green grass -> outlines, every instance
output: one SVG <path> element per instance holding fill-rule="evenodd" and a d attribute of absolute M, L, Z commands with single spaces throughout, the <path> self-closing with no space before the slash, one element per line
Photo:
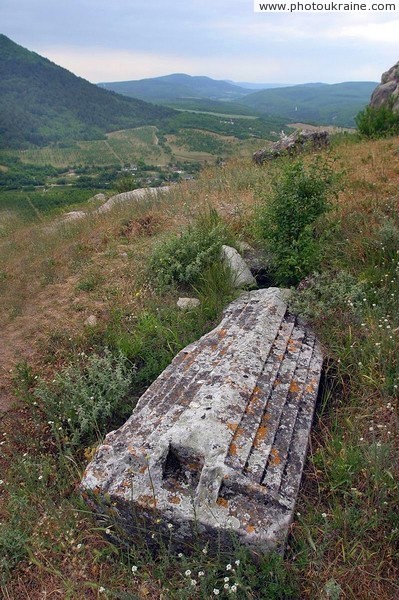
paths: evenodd
<path fill-rule="evenodd" d="M 317 272 L 310 273 L 293 294 L 290 309 L 305 316 L 322 343 L 326 360 L 319 405 L 316 414 L 304 475 L 285 556 L 268 555 L 254 561 L 241 546 L 227 556 L 205 554 L 202 542 L 191 556 L 175 556 L 166 540 L 160 541 L 162 551 L 154 557 L 144 545 L 121 549 L 114 544 L 114 524 L 109 521 L 96 522 L 76 491 L 85 463 L 92 457 L 97 432 L 85 435 L 73 446 L 59 443 L 55 417 L 46 415 L 37 383 L 45 378 L 50 392 L 61 376 L 65 381 L 71 362 L 78 361 L 82 374 L 87 373 L 90 356 L 103 356 L 107 347 L 116 361 L 122 355 L 133 365 L 127 400 L 132 404 L 182 347 L 212 327 L 233 295 L 227 274 L 218 260 L 210 263 L 193 279 L 180 280 L 183 263 L 176 272 L 169 261 L 168 240 L 180 241 L 190 266 L 197 259 L 189 236 L 204 217 L 204 207 L 214 206 L 229 233 L 258 247 L 267 236 L 267 229 L 260 239 L 254 226 L 257 199 L 270 200 L 275 192 L 271 180 L 287 174 L 287 163 L 277 161 L 264 169 L 242 160 L 206 170 L 191 186 L 177 186 L 169 198 L 141 206 L 123 207 L 97 222 L 78 224 L 42 251 L 33 240 L 28 246 L 23 235 L 15 250 L 17 258 L 6 271 L 4 282 L 14 286 L 22 277 L 18 265 L 33 266 L 35 279 L 44 275 L 47 263 L 57 256 L 56 271 L 64 286 L 70 274 L 64 264 L 68 246 L 73 254 L 73 287 L 64 292 L 68 306 L 77 299 L 81 310 L 99 311 L 99 326 L 85 330 L 80 322 L 67 329 L 74 310 L 65 311 L 63 327 L 53 332 L 33 364 L 22 363 L 14 374 L 23 404 L 19 411 L 9 413 L 2 419 L 0 509 L 1 592 L 5 598 L 39 598 L 38 594 L 77 600 L 100 597 L 209 600 L 218 589 L 220 598 L 303 600 L 335 599 L 388 600 L 398 597 L 399 566 L 397 552 L 399 540 L 397 509 L 399 503 L 398 410 L 399 363 L 397 355 L 399 319 L 399 162 L 397 139 L 368 142 L 342 138 L 329 153 L 329 164 L 336 173 L 344 173 L 338 198 L 331 199 L 331 209 L 325 216 Z M 156 225 L 148 234 L 126 237 L 126 224 L 150 217 Z M 176 310 L 176 297 L 188 294 L 201 299 L 201 307 L 185 312 Z M 148 265 L 156 247 L 170 280 L 162 288 L 161 264 L 149 274 Z M 124 421 L 124 409 L 110 417 L 112 428 Z M 72 385 L 65 404 L 72 407 L 79 395 Z M 54 396 L 49 408 L 62 411 L 62 401 Z M 32 303 L 43 295 L 43 285 L 38 295 L 31 286 Z M 215 220 L 207 219 L 204 226 L 207 233 Z M 224 587 L 238 585 L 230 595 Z M 11 321 L 18 334 L 18 319 Z M 16 241 L 10 236 L 9 252 Z M 304 156 L 304 166 L 313 160 Z M 91 400 L 87 388 L 83 398 Z"/>
<path fill-rule="evenodd" d="M 13 213 L 26 222 L 39 222 L 45 217 L 60 210 L 80 204 L 94 195 L 98 191 L 87 189 L 79 189 L 63 187 L 52 188 L 45 191 L 41 190 L 27 191 L 2 191 L 0 194 L 0 213 Z"/>

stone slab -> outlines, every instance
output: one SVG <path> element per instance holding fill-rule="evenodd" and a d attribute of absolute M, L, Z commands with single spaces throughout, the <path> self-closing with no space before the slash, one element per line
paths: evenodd
<path fill-rule="evenodd" d="M 228 550 L 236 537 L 256 552 L 283 549 L 292 519 L 304 463 L 317 395 L 322 363 L 321 349 L 313 334 L 288 313 L 285 292 L 274 287 L 246 293 L 229 305 L 219 326 L 196 342 L 183 349 L 140 399 L 131 417 L 121 428 L 108 434 L 85 471 L 81 487 L 91 506 L 101 515 L 114 519 L 119 537 L 132 543 L 144 537 L 150 546 L 159 535 L 169 540 L 171 530 L 173 549 L 188 551 L 199 533 L 202 542 L 215 550 L 219 547 Z"/>

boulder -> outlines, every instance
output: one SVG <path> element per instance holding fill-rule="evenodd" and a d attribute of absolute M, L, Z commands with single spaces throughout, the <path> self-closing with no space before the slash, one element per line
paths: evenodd
<path fill-rule="evenodd" d="M 182 297 L 178 299 L 177 304 L 178 308 L 185 310 L 196 308 L 201 305 L 200 304 L 200 300 L 196 298 L 184 297 Z"/>
<path fill-rule="evenodd" d="M 232 247 L 223 244 L 222 249 L 222 258 L 228 266 L 232 274 L 233 285 L 237 288 L 249 286 L 256 286 L 256 281 L 251 272 L 247 264 L 237 251 Z"/>
<path fill-rule="evenodd" d="M 103 205 L 98 208 L 96 212 L 100 214 L 108 212 L 117 204 L 124 202 L 129 202 L 135 200 L 140 200 L 146 198 L 152 198 L 156 197 L 160 193 L 165 193 L 170 191 L 170 186 L 162 186 L 156 188 L 152 187 L 144 188 L 140 188 L 130 191 L 121 193 L 113 196 L 106 201 Z"/>
<path fill-rule="evenodd" d="M 295 130 L 292 134 L 288 135 L 282 134 L 279 141 L 273 143 L 270 147 L 256 151 L 253 155 L 253 159 L 255 163 L 261 165 L 263 162 L 273 160 L 282 155 L 295 155 L 301 153 L 306 149 L 317 150 L 328 147 L 330 140 L 330 135 L 328 131 L 324 130 L 309 131 L 305 130 Z"/>
<path fill-rule="evenodd" d="M 399 60 L 395 65 L 382 75 L 381 82 L 374 91 L 371 97 L 370 104 L 371 108 L 379 108 L 383 106 L 392 106 L 393 110 L 399 112 Z"/>
<path fill-rule="evenodd" d="M 181 351 L 141 398 L 128 421 L 119 429 L 108 434 L 84 473 L 80 487 L 86 500 L 106 527 L 113 523 L 114 538 L 125 544 L 143 541 L 155 550 L 161 544 L 171 545 L 173 551 L 189 552 L 196 540 L 213 552 L 231 550 L 237 538 L 257 553 L 283 549 L 292 519 L 303 468 L 317 394 L 322 363 L 321 350 L 312 332 L 287 311 L 285 292 L 275 287 L 246 293 L 229 305 L 219 326 Z"/>

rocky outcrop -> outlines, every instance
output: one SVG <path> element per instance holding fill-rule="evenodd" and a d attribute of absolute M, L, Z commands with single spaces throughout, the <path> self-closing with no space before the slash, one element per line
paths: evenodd
<path fill-rule="evenodd" d="M 399 112 L 399 60 L 395 65 L 382 75 L 381 82 L 373 92 L 370 102 L 370 106 L 373 108 L 379 108 L 383 106 L 392 106 L 393 110 Z"/>
<path fill-rule="evenodd" d="M 321 350 L 312 333 L 287 312 L 285 292 L 275 287 L 246 293 L 227 307 L 222 321 L 218 327 L 180 352 L 169 366 L 141 397 L 131 417 L 119 430 L 109 433 L 86 469 L 81 485 L 84 495 L 92 508 L 108 523 L 113 523 L 114 538 L 133 543 L 144 539 L 150 548 L 162 543 L 176 550 L 188 552 L 199 535 L 202 546 L 208 545 L 210 551 L 231 550 L 235 536 L 257 552 L 283 548 L 290 526 L 302 473 L 317 394 L 322 363 Z"/>
<path fill-rule="evenodd" d="M 253 155 L 253 159 L 255 163 L 261 165 L 264 161 L 273 160 L 283 155 L 295 155 L 304 151 L 305 149 L 316 150 L 324 148 L 328 146 L 330 141 L 330 136 L 328 131 L 324 130 L 311 131 L 303 130 L 297 130 L 288 136 L 282 135 L 279 141 L 273 143 L 270 147 L 256 151 Z"/>

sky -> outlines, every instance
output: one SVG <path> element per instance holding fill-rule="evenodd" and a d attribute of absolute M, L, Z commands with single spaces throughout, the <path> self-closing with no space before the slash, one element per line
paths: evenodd
<path fill-rule="evenodd" d="M 130 80 L 176 73 L 184 73 L 242 82 L 277 83 L 336 82 L 361 80 L 379 81 L 382 73 L 399 60 L 399 0 L 396 12 L 350 12 L 254 13 L 252 0 L 0 0 L 0 31 L 19 44 L 42 55 L 93 83 Z"/>

